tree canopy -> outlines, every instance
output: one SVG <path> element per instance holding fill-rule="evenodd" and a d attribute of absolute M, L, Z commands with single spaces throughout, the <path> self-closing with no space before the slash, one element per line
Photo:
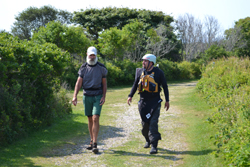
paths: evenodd
<path fill-rule="evenodd" d="M 64 24 L 69 24 L 72 17 L 72 13 L 66 11 L 60 10 L 58 10 L 50 6 L 44 6 L 40 8 L 34 7 L 30 7 L 25 10 L 15 17 L 16 21 L 14 22 L 14 26 L 12 26 L 11 31 L 13 35 L 17 36 L 21 39 L 30 39 L 32 35 L 32 31 L 37 31 L 41 26 L 45 26 L 45 24 L 51 21 L 55 20 L 59 21 Z"/>
<path fill-rule="evenodd" d="M 112 27 L 117 27 L 118 29 L 122 29 L 125 25 L 136 19 L 147 24 L 148 28 L 152 28 L 150 27 L 156 28 L 158 24 L 162 23 L 163 24 L 169 27 L 171 22 L 173 22 L 173 17 L 168 15 L 166 15 L 162 12 L 146 10 L 141 10 L 125 8 L 116 8 L 106 7 L 108 8 L 96 9 L 92 8 L 90 9 L 82 10 L 79 12 L 74 12 L 74 14 L 72 22 L 76 24 L 79 24 L 86 28 L 87 33 L 93 38 L 91 39 L 97 40 L 101 32 L 108 29 Z"/>
<path fill-rule="evenodd" d="M 86 54 L 87 47 L 89 46 L 91 42 L 90 41 L 86 36 L 83 31 L 83 28 L 80 26 L 76 27 L 72 26 L 61 25 L 63 24 L 58 21 L 56 22 L 54 21 L 47 23 L 45 27 L 40 27 L 38 31 L 39 32 L 34 33 L 31 39 L 33 41 L 42 44 L 47 42 L 56 44 L 57 46 L 65 51 L 67 51 L 72 54 L 76 54 L 78 55 L 85 56 Z"/>
<path fill-rule="evenodd" d="M 246 42 L 246 46 L 238 49 L 237 51 L 238 53 L 236 54 L 244 56 L 250 56 L 250 17 L 245 17 L 247 18 L 241 19 L 235 23 L 235 27 L 239 27 L 241 28 L 241 32 L 243 37 L 243 40 L 247 41 Z"/>

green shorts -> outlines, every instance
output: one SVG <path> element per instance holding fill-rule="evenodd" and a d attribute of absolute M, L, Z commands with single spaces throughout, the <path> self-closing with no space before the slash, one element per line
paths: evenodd
<path fill-rule="evenodd" d="M 98 115 L 100 116 L 102 107 L 102 105 L 100 105 L 100 101 L 102 97 L 102 95 L 92 96 L 87 96 L 83 95 L 83 102 L 85 110 L 85 116 L 89 116 Z"/>

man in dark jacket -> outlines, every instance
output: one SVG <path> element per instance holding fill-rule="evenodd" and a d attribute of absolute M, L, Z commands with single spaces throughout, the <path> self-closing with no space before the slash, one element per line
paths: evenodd
<path fill-rule="evenodd" d="M 145 137 L 146 141 L 144 148 L 149 148 L 151 144 L 150 154 L 156 154 L 157 150 L 158 140 L 161 140 L 161 135 L 158 130 L 158 121 L 160 113 L 161 104 L 162 100 L 160 96 L 161 87 L 163 88 L 166 102 L 165 103 L 166 112 L 169 108 L 169 93 L 167 83 L 163 71 L 158 68 L 154 66 L 156 62 L 156 57 L 151 54 L 146 54 L 142 59 L 143 68 L 137 70 L 134 83 L 130 93 L 128 96 L 127 103 L 130 105 L 132 98 L 138 88 L 140 96 L 140 100 L 138 103 L 138 107 L 140 114 L 142 122 L 142 135 Z"/>
<path fill-rule="evenodd" d="M 97 138 L 99 130 L 99 118 L 101 113 L 102 105 L 104 104 L 106 95 L 107 87 L 107 83 L 106 79 L 107 73 L 108 72 L 105 66 L 97 61 L 97 51 L 95 47 L 89 47 L 87 51 L 87 54 L 86 63 L 82 64 L 78 72 L 79 76 L 76 83 L 72 102 L 76 107 L 77 101 L 77 95 L 81 87 L 83 88 L 83 102 L 85 110 L 85 115 L 88 116 L 88 126 L 91 139 L 90 144 L 87 148 L 88 150 L 92 150 L 94 153 L 98 153 L 97 144 Z"/>

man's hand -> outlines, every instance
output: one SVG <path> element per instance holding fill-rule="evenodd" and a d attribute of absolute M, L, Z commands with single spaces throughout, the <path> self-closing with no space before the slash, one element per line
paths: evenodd
<path fill-rule="evenodd" d="M 168 110 L 170 106 L 169 102 L 165 102 L 165 104 L 166 112 Z"/>
<path fill-rule="evenodd" d="M 100 105 L 103 105 L 105 102 L 105 97 L 102 97 L 100 101 Z"/>
<path fill-rule="evenodd" d="M 132 101 L 132 97 L 128 97 L 127 102 L 129 106 Z"/>
<path fill-rule="evenodd" d="M 77 104 L 77 97 L 74 97 L 72 101 L 73 105 L 76 106 Z"/>

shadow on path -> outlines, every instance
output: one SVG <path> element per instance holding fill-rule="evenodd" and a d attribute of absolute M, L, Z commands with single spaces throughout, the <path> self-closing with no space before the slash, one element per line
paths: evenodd
<path fill-rule="evenodd" d="M 159 154 L 161 152 L 165 153 L 164 152 L 168 154 L 182 155 L 187 154 L 195 156 L 206 155 L 211 153 L 216 150 L 207 149 L 209 150 L 192 151 L 172 151 L 167 149 L 163 149 L 159 148 L 158 150 Z"/>
<path fill-rule="evenodd" d="M 167 160 L 178 161 L 176 160 L 180 160 L 183 158 L 179 158 L 175 156 L 169 155 L 171 156 L 167 155 L 163 155 L 161 154 L 163 153 L 158 151 L 158 154 L 152 154 L 152 155 L 148 153 L 147 154 L 143 153 L 132 152 L 119 150 L 109 150 L 104 153 L 106 154 L 112 154 L 112 156 L 131 156 L 146 157 L 159 157 Z"/>

